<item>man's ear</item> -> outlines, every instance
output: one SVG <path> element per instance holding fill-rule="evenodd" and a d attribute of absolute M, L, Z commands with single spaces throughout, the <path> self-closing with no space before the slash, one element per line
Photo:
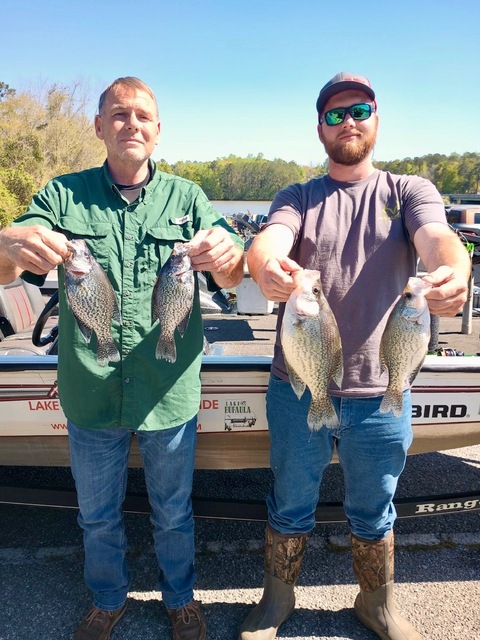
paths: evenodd
<path fill-rule="evenodd" d="M 101 118 L 97 113 L 94 120 L 95 132 L 98 139 L 103 140 L 103 135 L 101 123 Z"/>
<path fill-rule="evenodd" d="M 322 125 L 320 124 L 318 124 L 317 127 L 318 136 L 323 145 L 323 143 L 324 143 L 322 131 Z"/>

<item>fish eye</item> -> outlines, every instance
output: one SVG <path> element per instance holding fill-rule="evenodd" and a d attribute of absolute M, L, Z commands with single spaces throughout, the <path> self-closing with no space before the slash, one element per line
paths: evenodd
<path fill-rule="evenodd" d="M 320 288 L 318 287 L 314 287 L 312 288 L 312 292 L 316 297 L 317 295 L 317 298 L 320 293 Z"/>
<path fill-rule="evenodd" d="M 404 294 L 404 298 L 407 300 L 411 300 L 413 298 L 413 294 L 410 292 L 408 292 Z"/>

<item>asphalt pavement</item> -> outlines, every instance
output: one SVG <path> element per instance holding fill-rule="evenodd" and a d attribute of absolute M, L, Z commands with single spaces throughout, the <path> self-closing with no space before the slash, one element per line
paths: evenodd
<path fill-rule="evenodd" d="M 276 304 L 270 314 L 239 314 L 234 311 L 230 313 L 217 313 L 213 311 L 204 315 L 204 332 L 208 341 L 218 352 L 227 355 L 273 355 L 273 350 L 278 309 Z M 448 353 L 453 351 L 458 354 L 462 353 L 467 356 L 480 354 L 480 309 L 474 309 L 469 322 L 465 322 L 461 314 L 451 318 L 439 318 L 437 347 L 440 352 Z"/>
<path fill-rule="evenodd" d="M 0 640 L 68 640 L 91 599 L 82 579 L 82 545 L 75 510 L 2 505 L 0 509 Z M 426 640 L 477 640 L 480 635 L 478 609 L 480 598 L 480 511 L 465 512 L 398 520 L 396 524 L 396 590 L 398 605 Z M 261 595 L 264 522 L 196 519 L 196 564 L 198 576 L 196 597 L 202 601 L 208 623 L 209 640 L 235 640 L 241 621 Z M 321 639 L 352 640 L 376 638 L 356 621 L 352 607 L 357 589 L 351 566 L 346 524 L 318 524 L 310 538 L 297 590 L 297 611 L 282 628 L 278 637 L 293 640 Z M 151 542 L 151 526 L 148 515 L 125 514 L 129 550 L 128 557 L 132 580 L 127 614 L 112 634 L 112 640 L 154 640 L 170 638 L 167 618 L 156 586 L 157 570 Z M 465 449 L 410 457 L 399 485 L 398 497 L 480 490 L 480 446 Z M 195 471 L 194 495 L 262 499 L 270 485 L 271 477 L 269 469 L 243 471 Z M 2 468 L 3 482 L 31 483 L 43 487 L 72 486 L 68 469 L 34 468 L 26 469 Z M 328 501 L 341 499 L 343 482 L 338 465 L 331 465 L 326 474 L 320 499 Z M 135 492 L 144 490 L 142 471 L 131 469 L 128 490 Z"/>

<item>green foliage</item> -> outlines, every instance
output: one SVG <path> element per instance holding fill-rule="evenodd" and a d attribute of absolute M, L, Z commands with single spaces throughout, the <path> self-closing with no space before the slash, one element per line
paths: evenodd
<path fill-rule="evenodd" d="M 39 139 L 35 134 L 19 134 L 14 137 L 6 137 L 0 147 L 0 167 L 15 168 L 23 167 L 27 171 L 33 175 L 37 175 L 41 164 L 43 160 Z"/>
<path fill-rule="evenodd" d="M 169 166 L 170 172 L 195 182 L 200 185 L 210 200 L 271 200 L 276 192 L 290 184 L 297 182 L 302 182 L 310 178 L 312 169 L 279 159 L 268 161 L 261 154 L 242 158 L 233 155 L 210 162 L 187 162 L 181 161 Z M 162 170 L 166 171 L 164 160 L 156 165 Z M 317 167 L 315 171 L 316 175 L 324 172 L 321 167 Z"/>
<path fill-rule="evenodd" d="M 384 162 L 374 162 L 377 168 L 390 171 L 394 173 L 410 175 L 419 175 L 432 181 L 442 194 L 461 193 L 478 193 L 480 183 L 480 153 L 468 152 L 461 155 L 455 153 L 448 156 L 441 154 L 430 154 L 422 157 L 408 158 Z"/>
<path fill-rule="evenodd" d="M 166 160 L 162 159 L 162 160 L 157 162 L 157 168 L 161 171 L 165 173 L 169 173 L 172 174 L 173 172 L 171 167 L 170 164 L 168 164 Z"/>
<path fill-rule="evenodd" d="M 15 198 L 18 203 L 21 207 L 26 208 L 37 189 L 35 181 L 31 174 L 26 171 L 23 167 L 17 167 L 17 168 L 2 170 L 0 173 L 0 178 L 3 184 Z"/>
<path fill-rule="evenodd" d="M 16 197 L 3 183 L 1 173 L 0 174 L 0 229 L 7 226 L 21 213 L 21 207 Z"/>
<path fill-rule="evenodd" d="M 278 159 L 271 161 L 267 160 L 261 155 L 241 158 L 234 155 L 208 162 L 187 162 L 181 161 L 170 165 L 164 160 L 157 164 L 161 170 L 170 172 L 198 183 L 211 200 L 271 200 L 276 192 L 288 185 L 297 182 L 303 182 L 328 173 L 328 161 L 315 167 L 304 166 Z M 480 153 L 468 152 L 460 155 L 429 154 L 425 156 L 387 161 L 375 161 L 374 165 L 379 169 L 398 174 L 417 175 L 431 180 L 442 194 L 461 193 L 478 193 L 480 185 Z"/>

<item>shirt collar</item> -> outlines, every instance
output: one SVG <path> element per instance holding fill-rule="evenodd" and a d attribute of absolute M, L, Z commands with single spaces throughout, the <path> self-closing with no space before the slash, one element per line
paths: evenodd
<path fill-rule="evenodd" d="M 151 174 L 151 179 L 147 184 L 142 190 L 141 200 L 144 200 L 146 196 L 148 196 L 153 189 L 154 183 L 158 179 L 159 175 L 158 169 L 156 164 L 150 157 L 149 161 L 149 165 Z M 102 167 L 103 171 L 103 174 L 109 188 L 121 197 L 121 195 L 112 178 L 108 165 L 107 161 L 106 159 Z"/>

